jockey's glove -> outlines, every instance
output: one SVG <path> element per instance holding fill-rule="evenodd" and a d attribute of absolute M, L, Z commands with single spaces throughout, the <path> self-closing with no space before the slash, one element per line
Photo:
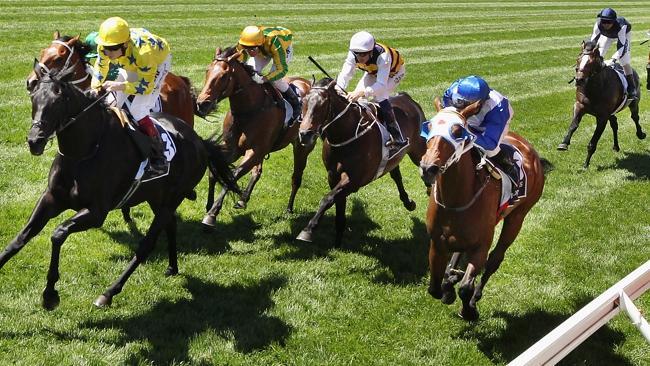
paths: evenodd
<path fill-rule="evenodd" d="M 253 75 L 252 78 L 253 81 L 259 84 L 263 84 L 265 82 L 265 78 L 257 73 Z"/>

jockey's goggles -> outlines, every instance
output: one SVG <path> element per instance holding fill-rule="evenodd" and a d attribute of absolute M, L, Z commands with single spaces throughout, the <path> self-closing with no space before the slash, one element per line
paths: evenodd
<path fill-rule="evenodd" d="M 106 51 L 116 51 L 122 49 L 123 45 L 124 44 L 116 44 L 118 45 L 105 46 L 102 48 Z"/>
<path fill-rule="evenodd" d="M 356 56 L 364 57 L 365 56 L 369 55 L 372 51 L 352 51 L 352 53 Z"/>

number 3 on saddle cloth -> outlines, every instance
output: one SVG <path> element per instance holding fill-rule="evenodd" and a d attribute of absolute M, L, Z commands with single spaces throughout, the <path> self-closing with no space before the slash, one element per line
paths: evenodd
<path fill-rule="evenodd" d="M 489 169 L 497 169 L 501 178 L 501 195 L 497 212 L 499 218 L 501 213 L 520 199 L 526 197 L 527 191 L 527 178 L 525 170 L 523 167 L 523 156 L 517 148 L 509 144 L 503 143 L 500 145 L 500 149 L 509 156 L 514 163 L 514 167 L 517 171 L 517 177 L 513 176 L 503 171 L 501 167 L 486 159 L 489 163 Z M 518 190 L 513 194 L 512 187 L 516 179 L 518 179 Z"/>

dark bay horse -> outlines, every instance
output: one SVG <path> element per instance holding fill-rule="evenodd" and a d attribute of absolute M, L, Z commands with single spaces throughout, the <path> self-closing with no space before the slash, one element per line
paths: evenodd
<path fill-rule="evenodd" d="M 39 61 L 42 71 L 55 70 L 61 70 L 66 65 L 75 65 L 75 72 L 70 82 L 84 90 L 90 87 L 91 79 L 89 72 L 89 65 L 84 57 L 88 52 L 92 51 L 89 46 L 79 40 L 79 36 L 72 37 L 68 36 L 61 36 L 57 30 L 53 35 L 53 42 L 46 48 L 41 50 Z M 194 107 L 195 103 L 190 81 L 187 77 L 176 75 L 170 72 L 165 78 L 161 87 L 160 97 L 162 106 L 162 112 L 178 117 L 190 126 L 194 125 Z M 38 74 L 32 70 L 26 81 L 27 90 L 31 90 L 38 79 Z"/>
<path fill-rule="evenodd" d="M 56 134 L 59 150 L 50 170 L 47 188 L 38 201 L 26 225 L 0 254 L 0 268 L 42 230 L 48 221 L 68 209 L 76 210 L 76 214 L 56 227 L 51 237 L 52 252 L 43 299 L 43 307 L 50 310 L 58 306 L 60 300 L 55 285 L 59 278 L 58 266 L 61 247 L 70 234 L 101 226 L 110 211 L 121 202 L 131 187 L 143 156 L 114 113 L 70 83 L 75 68 L 69 68 L 40 76 L 31 93 L 33 123 L 27 139 L 32 155 L 41 155 L 49 138 Z M 169 265 L 165 274 L 172 275 L 178 272 L 176 248 L 176 224 L 175 211 L 185 197 L 190 196 L 205 172 L 207 165 L 220 182 L 237 190 L 229 167 L 217 146 L 201 139 L 186 123 L 175 117 L 163 113 L 154 115 L 173 136 L 176 150 L 167 176 L 142 183 L 124 205 L 130 207 L 146 201 L 154 212 L 153 222 L 139 244 L 135 255 L 119 278 L 94 302 L 96 306 L 108 306 L 140 263 L 144 262 L 153 249 L 161 231 L 165 229 L 168 239 Z M 40 67 L 35 64 L 36 73 L 40 73 Z"/>
<path fill-rule="evenodd" d="M 576 100 L 574 105 L 572 121 L 562 142 L 558 145 L 557 149 L 562 151 L 567 150 L 573 134 L 577 129 L 584 114 L 593 115 L 596 119 L 596 128 L 587 148 L 587 157 L 583 166 L 585 169 L 589 166 L 592 156 L 596 150 L 597 144 L 606 126 L 608 120 L 612 129 L 614 142 L 612 150 L 619 151 L 618 136 L 618 123 L 615 113 L 623 109 L 622 105 L 626 97 L 626 91 L 622 84 L 616 71 L 611 67 L 606 66 L 595 42 L 583 41 L 582 50 L 577 60 L 575 80 L 576 84 Z M 639 98 L 632 101 L 629 105 L 631 115 L 636 127 L 636 136 L 640 139 L 645 139 L 646 135 L 639 124 L 639 100 L 641 95 L 639 85 L 639 75 L 634 70 L 634 77 L 636 81 Z"/>
<path fill-rule="evenodd" d="M 449 305 L 455 301 L 454 285 L 460 280 L 459 295 L 464 303 L 460 315 L 466 320 L 476 320 L 479 315 L 476 305 L 490 276 L 495 273 L 504 258 L 505 252 L 518 235 L 525 217 L 541 196 L 544 185 L 543 165 L 537 153 L 529 143 L 519 135 L 509 132 L 504 141 L 516 147 L 523 154 L 523 168 L 528 179 L 526 194 L 513 205 L 498 214 L 501 191 L 501 182 L 493 178 L 484 166 L 477 171 L 477 166 L 482 160 L 477 148 L 473 148 L 473 137 L 466 129 L 466 118 L 476 113 L 481 106 L 476 103 L 467 107 L 459 113 L 453 108 L 442 109 L 429 123 L 434 131 L 427 142 L 427 150 L 420 163 L 422 177 L 425 183 L 433 185 L 430 195 L 426 221 L 430 239 L 429 256 L 430 282 L 428 290 L 433 297 Z M 503 226 L 496 247 L 488 254 L 493 238 L 496 224 L 503 216 Z M 467 263 L 462 281 L 457 268 L 462 252 Z M 479 285 L 475 285 L 476 277 L 485 269 Z"/>
<path fill-rule="evenodd" d="M 243 156 L 242 160 L 234 172 L 236 180 L 252 170 L 252 175 L 247 186 L 234 208 L 244 208 L 249 200 L 252 190 L 261 176 L 264 158 L 271 152 L 280 150 L 292 143 L 294 163 L 292 178 L 292 188 L 287 207 L 287 212 L 292 212 L 296 194 L 302 182 L 302 175 L 306 166 L 308 154 L 313 150 L 313 146 L 303 146 L 298 143 L 299 124 L 295 123 L 288 129 L 284 127 L 285 111 L 274 94 L 279 94 L 269 83 L 259 84 L 253 81 L 254 70 L 238 60 L 239 54 L 234 47 L 223 50 L 217 49 L 213 60 L 207 68 L 204 86 L 197 99 L 197 115 L 205 116 L 214 110 L 218 102 L 226 98 L 230 100 L 230 108 L 225 117 L 222 130 L 223 140 L 222 149 L 226 152 L 229 162 L 233 162 Z M 206 208 L 207 212 L 202 223 L 208 227 L 215 227 L 216 218 L 222 207 L 227 188 L 223 188 L 215 203 L 214 198 L 215 182 L 210 178 Z M 289 78 L 290 82 L 298 87 L 298 95 L 305 95 L 311 86 L 307 80 L 299 78 Z"/>
<path fill-rule="evenodd" d="M 322 155 L 331 191 L 324 196 L 316 213 L 296 239 L 311 242 L 313 232 L 324 214 L 332 205 L 336 205 L 336 235 L 334 245 L 340 247 L 346 224 L 345 210 L 347 196 L 388 172 L 398 188 L 400 199 L 407 210 L 412 211 L 417 206 L 409 197 L 403 185 L 399 164 L 407 153 L 412 162 L 417 166 L 425 150 L 424 140 L 419 137 L 419 124 L 426 119 L 421 108 L 408 94 L 403 93 L 390 99 L 398 123 L 404 137 L 410 139 L 410 145 L 386 161 L 382 159 L 382 136 L 375 116 L 359 104 L 348 102 L 343 92 L 337 89 L 335 81 L 324 79 L 315 84 L 304 100 L 300 133 L 300 141 L 308 146 L 314 146 L 317 135 L 323 139 Z"/>

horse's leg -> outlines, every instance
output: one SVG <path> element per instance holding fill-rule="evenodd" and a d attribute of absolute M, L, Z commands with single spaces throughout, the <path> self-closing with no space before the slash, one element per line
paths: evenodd
<path fill-rule="evenodd" d="M 121 210 L 122 215 L 125 222 L 128 224 L 132 223 L 132 219 L 130 215 L 130 207 L 123 207 Z"/>
<path fill-rule="evenodd" d="M 174 214 L 170 220 L 165 228 L 168 245 L 168 267 L 163 275 L 168 276 L 173 276 L 178 274 L 177 246 L 177 242 L 176 238 L 177 234 L 177 216 Z"/>
<path fill-rule="evenodd" d="M 210 208 L 204 216 L 202 223 L 205 227 L 211 229 L 216 226 L 216 217 L 219 213 L 221 209 L 226 195 L 229 190 L 224 186 L 221 191 L 216 201 Z M 252 168 L 251 164 L 245 164 L 251 160 L 245 160 L 233 173 L 235 183 Z"/>
<path fill-rule="evenodd" d="M 611 115 L 609 118 L 610 127 L 611 127 L 613 134 L 613 141 L 614 141 L 612 149 L 617 152 L 621 150 L 620 149 L 618 141 L 618 124 L 617 119 L 615 115 Z"/>
<path fill-rule="evenodd" d="M 173 206 L 174 208 L 163 208 L 156 212 L 152 223 L 143 239 L 141 239 L 135 255 L 129 263 L 127 267 L 114 283 L 111 284 L 107 290 L 94 301 L 94 305 L 98 307 L 110 306 L 112 302 L 112 298 L 116 295 L 121 292 L 124 285 L 139 264 L 144 262 L 153 250 L 159 235 L 162 230 L 168 226 L 170 220 L 174 220 L 174 214 L 175 208 L 179 205 L 182 200 L 179 200 L 177 205 Z"/>
<path fill-rule="evenodd" d="M 430 238 L 429 253 L 428 257 L 429 261 L 430 280 L 428 290 L 428 291 L 431 296 L 437 299 L 442 299 L 443 293 L 441 285 L 445 272 L 445 268 L 449 258 L 449 253 L 443 246 L 447 246 L 441 241 L 446 239 L 441 237 L 436 240 Z"/>
<path fill-rule="evenodd" d="M 485 245 L 481 245 L 476 249 L 468 253 L 468 262 L 465 274 L 459 286 L 458 294 L 462 301 L 462 308 L 460 314 L 463 319 L 471 321 L 478 319 L 479 313 L 476 307 L 476 304 L 472 302 L 475 289 L 475 281 L 477 276 L 484 267 L 490 244 Z"/>
<path fill-rule="evenodd" d="M 588 168 L 591 159 L 596 150 L 598 142 L 604 131 L 607 122 L 607 118 L 597 117 L 596 121 L 597 125 L 593 135 L 587 147 L 587 157 L 583 166 L 585 169 Z"/>
<path fill-rule="evenodd" d="M 484 272 L 481 278 L 480 284 L 475 288 L 472 299 L 470 301 L 470 305 L 476 308 L 476 303 L 482 298 L 483 290 L 492 274 L 494 274 L 498 269 L 504 258 L 505 252 L 514 241 L 521 229 L 526 212 L 517 210 L 518 209 L 508 215 L 504 220 L 502 229 L 497 243 L 495 247 L 490 253 L 486 263 Z"/>
<path fill-rule="evenodd" d="M 562 143 L 558 145 L 557 149 L 563 151 L 568 150 L 573 133 L 576 131 L 581 121 L 581 118 L 585 115 L 584 108 L 579 108 L 576 101 L 574 105 L 573 116 L 572 121 L 564 138 Z"/>
<path fill-rule="evenodd" d="M 639 121 L 639 102 L 640 101 L 636 100 L 635 101 L 631 103 L 629 107 L 631 112 L 631 117 L 633 120 L 635 124 L 636 128 L 636 135 L 638 139 L 645 139 L 647 134 L 643 131 Z"/>
<path fill-rule="evenodd" d="M 208 194 L 206 202 L 206 206 L 205 208 L 206 212 L 210 210 L 213 206 L 214 202 L 214 193 L 216 185 L 216 179 L 212 173 L 210 169 L 208 169 Z"/>
<path fill-rule="evenodd" d="M 297 141 L 292 141 L 293 147 L 293 154 L 294 164 L 292 176 L 292 187 L 286 211 L 288 213 L 293 213 L 294 202 L 296 194 L 302 183 L 302 176 L 307 163 L 308 156 L 316 145 L 312 144 L 308 146 L 304 146 Z"/>
<path fill-rule="evenodd" d="M 405 190 L 403 183 L 401 172 L 398 165 L 392 170 L 390 171 L 390 175 L 397 187 L 399 194 L 400 199 L 402 202 L 404 207 L 409 211 L 413 211 L 416 207 L 416 203 L 409 198 L 408 194 Z"/>
<path fill-rule="evenodd" d="M 239 200 L 235 203 L 234 208 L 238 209 L 242 209 L 246 208 L 246 203 L 250 200 L 250 196 L 256 184 L 261 177 L 263 169 L 263 162 L 252 168 L 251 171 L 251 176 L 247 187 L 242 194 Z"/>
<path fill-rule="evenodd" d="M 41 231 L 51 218 L 55 217 L 66 209 L 59 204 L 49 191 L 42 194 L 34 209 L 27 223 L 17 235 L 5 248 L 0 255 L 0 269 L 4 266 L 6 262 L 19 252 L 29 241 Z"/>
<path fill-rule="evenodd" d="M 456 298 L 456 294 L 454 289 L 454 285 L 461 279 L 459 272 L 456 268 L 458 264 L 461 254 L 460 252 L 454 252 L 446 268 L 442 282 L 442 296 L 441 301 L 446 304 L 452 304 Z"/>
<path fill-rule="evenodd" d="M 52 310 L 58 306 L 60 301 L 58 292 L 55 288 L 56 283 L 59 279 L 59 273 L 58 269 L 59 265 L 60 250 L 64 242 L 70 234 L 102 225 L 107 215 L 107 211 L 95 210 L 91 210 L 84 208 L 76 213 L 75 215 L 58 226 L 54 231 L 51 237 L 52 251 L 50 263 L 47 276 L 46 286 L 43 292 L 43 297 L 42 306 L 47 310 Z"/>
<path fill-rule="evenodd" d="M 345 196 L 349 193 L 347 189 L 350 183 L 349 177 L 346 173 L 342 173 L 338 182 L 330 192 L 321 199 L 318 210 L 317 211 L 307 225 L 299 234 L 296 239 L 308 242 L 312 242 L 312 233 L 318 224 L 324 214 L 335 202 L 341 195 Z"/>

